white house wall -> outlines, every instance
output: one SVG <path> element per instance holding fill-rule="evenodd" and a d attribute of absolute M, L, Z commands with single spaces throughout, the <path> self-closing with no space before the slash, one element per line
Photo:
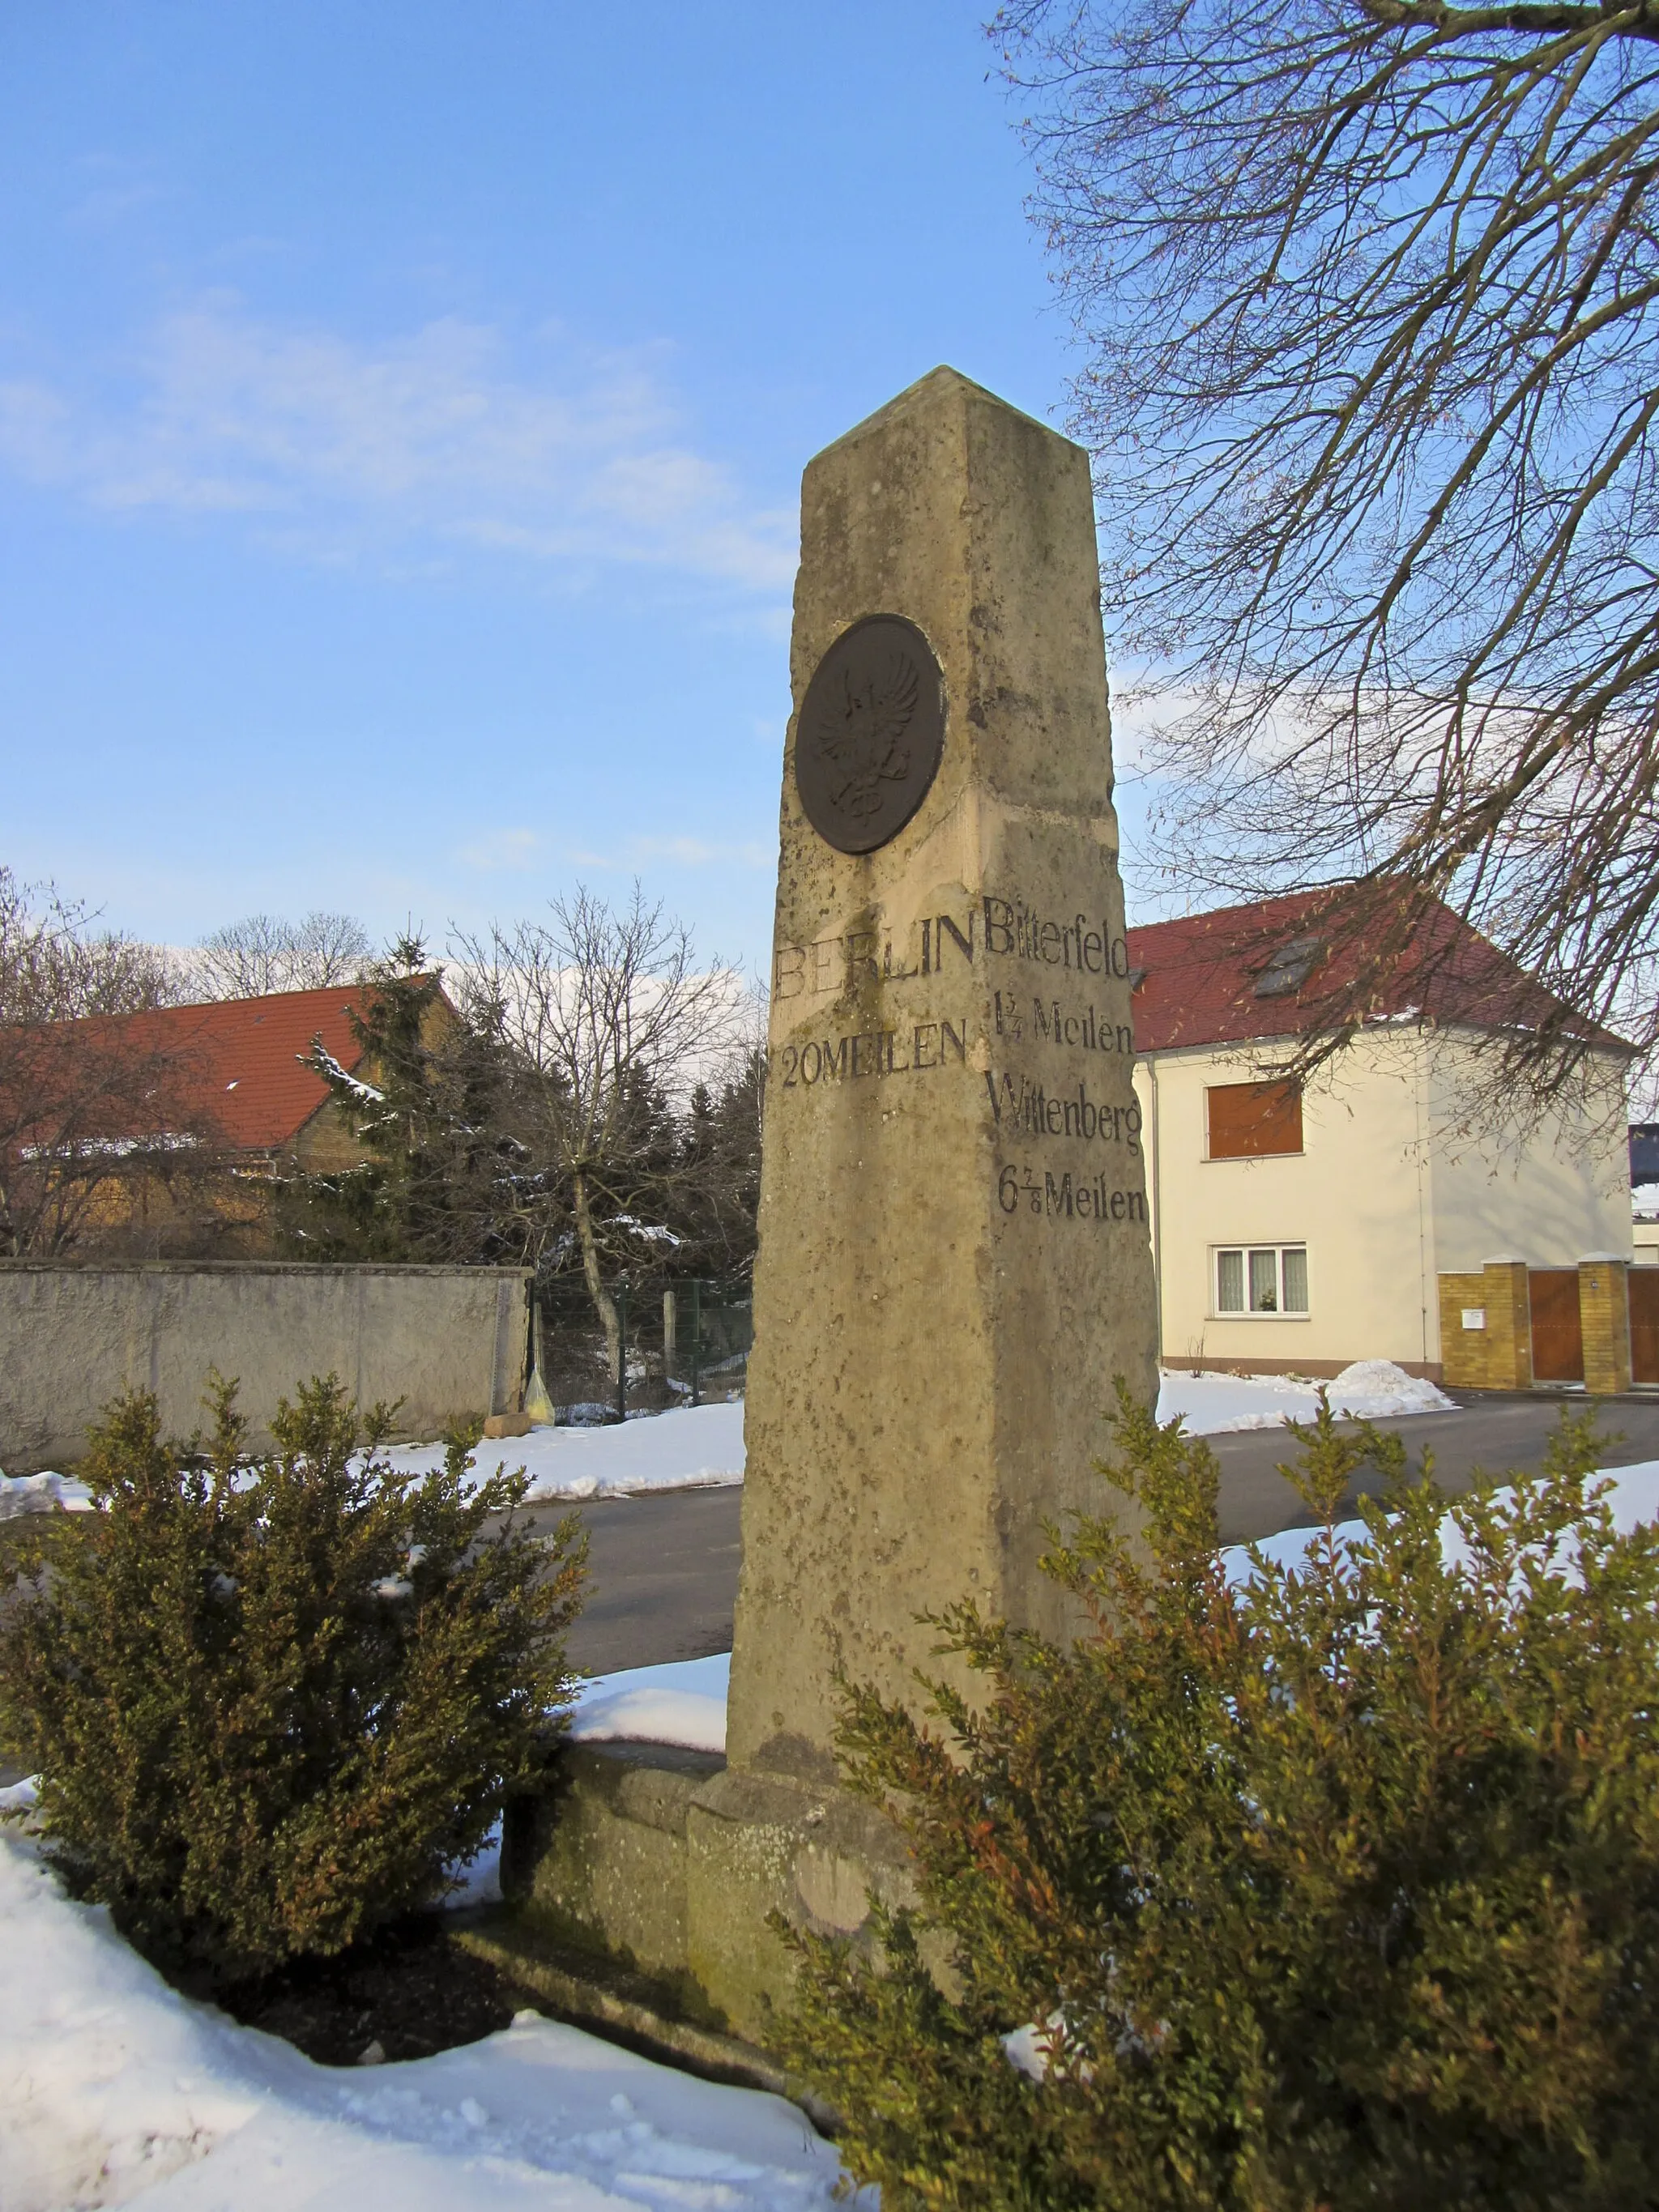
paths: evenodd
<path fill-rule="evenodd" d="M 1262 1065 L 1241 1048 L 1158 1054 L 1139 1066 L 1136 1079 L 1146 1121 L 1156 1131 L 1147 1164 L 1166 1357 L 1223 1365 L 1332 1371 L 1358 1358 L 1389 1358 L 1414 1370 L 1438 1361 L 1434 1265 L 1428 1213 L 1425 1101 L 1415 1038 L 1392 1036 L 1360 1042 L 1304 1094 L 1302 1154 L 1245 1160 L 1206 1158 L 1206 1087 L 1259 1078 Z M 1213 1311 L 1212 1253 L 1218 1246 L 1304 1243 L 1308 1253 L 1310 1314 L 1305 1317 L 1218 1316 Z"/>
<path fill-rule="evenodd" d="M 1426 1057 L 1436 1266 L 1442 1271 L 1473 1270 L 1499 1252 L 1511 1253 L 1534 1266 L 1574 1266 L 1584 1255 L 1601 1251 L 1629 1259 L 1632 1252 L 1627 1136 L 1620 1063 L 1607 1062 L 1608 1094 L 1602 1109 L 1592 1119 L 1577 1112 L 1553 1112 L 1528 1136 L 1463 1135 L 1459 1128 L 1466 1060 L 1453 1038 L 1431 1043 Z"/>

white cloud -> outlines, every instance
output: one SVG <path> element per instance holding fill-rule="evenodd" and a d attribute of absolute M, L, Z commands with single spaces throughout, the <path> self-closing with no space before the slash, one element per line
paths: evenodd
<path fill-rule="evenodd" d="M 586 848 L 569 848 L 562 856 L 570 866 L 630 872 L 656 861 L 692 868 L 718 866 L 763 870 L 775 866 L 776 848 L 757 841 L 728 842 L 707 841 L 685 836 L 663 836 L 640 835 L 626 838 L 621 852 L 609 854 Z"/>
<path fill-rule="evenodd" d="M 0 466 L 109 509 L 246 514 L 266 535 L 325 559 L 419 541 L 489 550 L 536 562 L 653 563 L 771 593 L 787 584 L 794 567 L 793 514 L 748 503 L 727 469 L 685 445 L 650 355 L 580 355 L 543 343 L 531 374 L 512 362 L 499 332 L 451 317 L 376 344 L 257 320 L 230 299 L 215 296 L 161 319 L 120 378 L 95 392 L 47 379 L 0 378 Z"/>
<path fill-rule="evenodd" d="M 459 857 L 465 865 L 483 871 L 521 871 L 533 866 L 543 841 L 537 832 L 522 827 L 488 831 L 461 848 Z"/>
<path fill-rule="evenodd" d="M 165 173 L 154 165 L 104 151 L 84 157 L 72 169 L 81 188 L 64 210 L 64 220 L 71 229 L 105 231 L 120 228 L 134 216 L 175 196 L 165 179 Z"/>
<path fill-rule="evenodd" d="M 735 863 L 746 867 L 769 867 L 776 862 L 775 848 L 757 842 L 716 843 L 684 836 L 665 838 L 641 836 L 630 841 L 630 851 L 638 860 L 663 860 L 690 866 Z"/>

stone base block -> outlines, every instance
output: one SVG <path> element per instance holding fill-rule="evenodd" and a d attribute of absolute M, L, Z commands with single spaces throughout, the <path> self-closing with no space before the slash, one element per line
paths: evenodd
<path fill-rule="evenodd" d="M 625 1988 L 629 2033 L 649 2042 L 645 2014 L 659 2019 L 658 2045 L 679 2056 L 685 2029 L 749 2046 L 757 2067 L 775 2007 L 787 1999 L 793 1973 L 791 1956 L 766 1922 L 772 1911 L 817 1931 L 858 1936 L 867 1923 L 872 1893 L 894 1905 L 915 1901 L 913 1875 L 901 1839 L 879 1814 L 837 1789 L 729 1769 L 720 1758 L 658 1745 L 618 1744 L 568 1748 L 555 1790 L 514 1812 L 504 1838 L 501 1886 L 510 1910 L 491 1927 L 489 1941 L 511 1948 L 523 1979 L 537 1956 L 594 1987 Z"/>
<path fill-rule="evenodd" d="M 530 1415 L 521 1413 L 505 1413 L 489 1415 L 483 1423 L 483 1436 L 485 1440 L 497 1440 L 520 1437 L 528 1434 L 533 1425 Z"/>
<path fill-rule="evenodd" d="M 916 1901 L 913 1872 L 901 1838 L 876 1810 L 836 1788 L 726 1769 L 698 1791 L 688 1816 L 687 1901 L 688 1962 L 696 1982 L 741 2036 L 764 2042 L 773 2008 L 788 1998 L 793 1974 L 792 1956 L 766 1923 L 771 1911 L 820 1933 L 858 1936 L 866 1925 L 872 1893 L 893 1905 Z"/>
<path fill-rule="evenodd" d="M 580 1948 L 566 1947 L 518 1914 L 490 1911 L 450 1931 L 453 1942 L 500 1970 L 513 1984 L 538 1997 L 556 2017 L 654 2057 L 665 2058 L 707 2079 L 795 2096 L 819 2124 L 829 2118 L 812 2100 L 804 2100 L 777 2063 L 752 2045 L 679 2017 L 661 1986 L 609 1958 Z"/>

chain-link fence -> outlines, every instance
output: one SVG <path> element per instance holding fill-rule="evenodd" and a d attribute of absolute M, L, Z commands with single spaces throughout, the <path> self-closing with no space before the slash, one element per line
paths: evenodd
<path fill-rule="evenodd" d="M 583 1278 L 559 1276 L 537 1291 L 535 1357 L 560 1422 L 597 1423 L 678 1406 L 720 1401 L 742 1395 L 752 1334 L 752 1285 L 749 1278 L 688 1278 L 638 1273 L 611 1279 L 604 1285 L 617 1309 L 619 1343 L 614 1352 Z"/>

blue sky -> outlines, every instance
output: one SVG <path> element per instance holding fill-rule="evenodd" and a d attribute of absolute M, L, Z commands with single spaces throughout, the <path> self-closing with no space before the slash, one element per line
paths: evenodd
<path fill-rule="evenodd" d="M 553 0 L 57 0 L 0 18 L 0 860 L 100 907 L 114 924 L 179 944 L 248 911 L 355 910 L 380 935 L 413 917 L 429 935 L 528 910 L 580 879 L 620 894 L 634 875 L 695 926 L 703 951 L 762 965 L 769 940 L 799 472 L 811 453 L 941 360 L 1040 416 L 1063 420 L 1069 344 L 1023 204 L 1030 179 L 977 11 L 948 0 L 578 7 Z"/>

